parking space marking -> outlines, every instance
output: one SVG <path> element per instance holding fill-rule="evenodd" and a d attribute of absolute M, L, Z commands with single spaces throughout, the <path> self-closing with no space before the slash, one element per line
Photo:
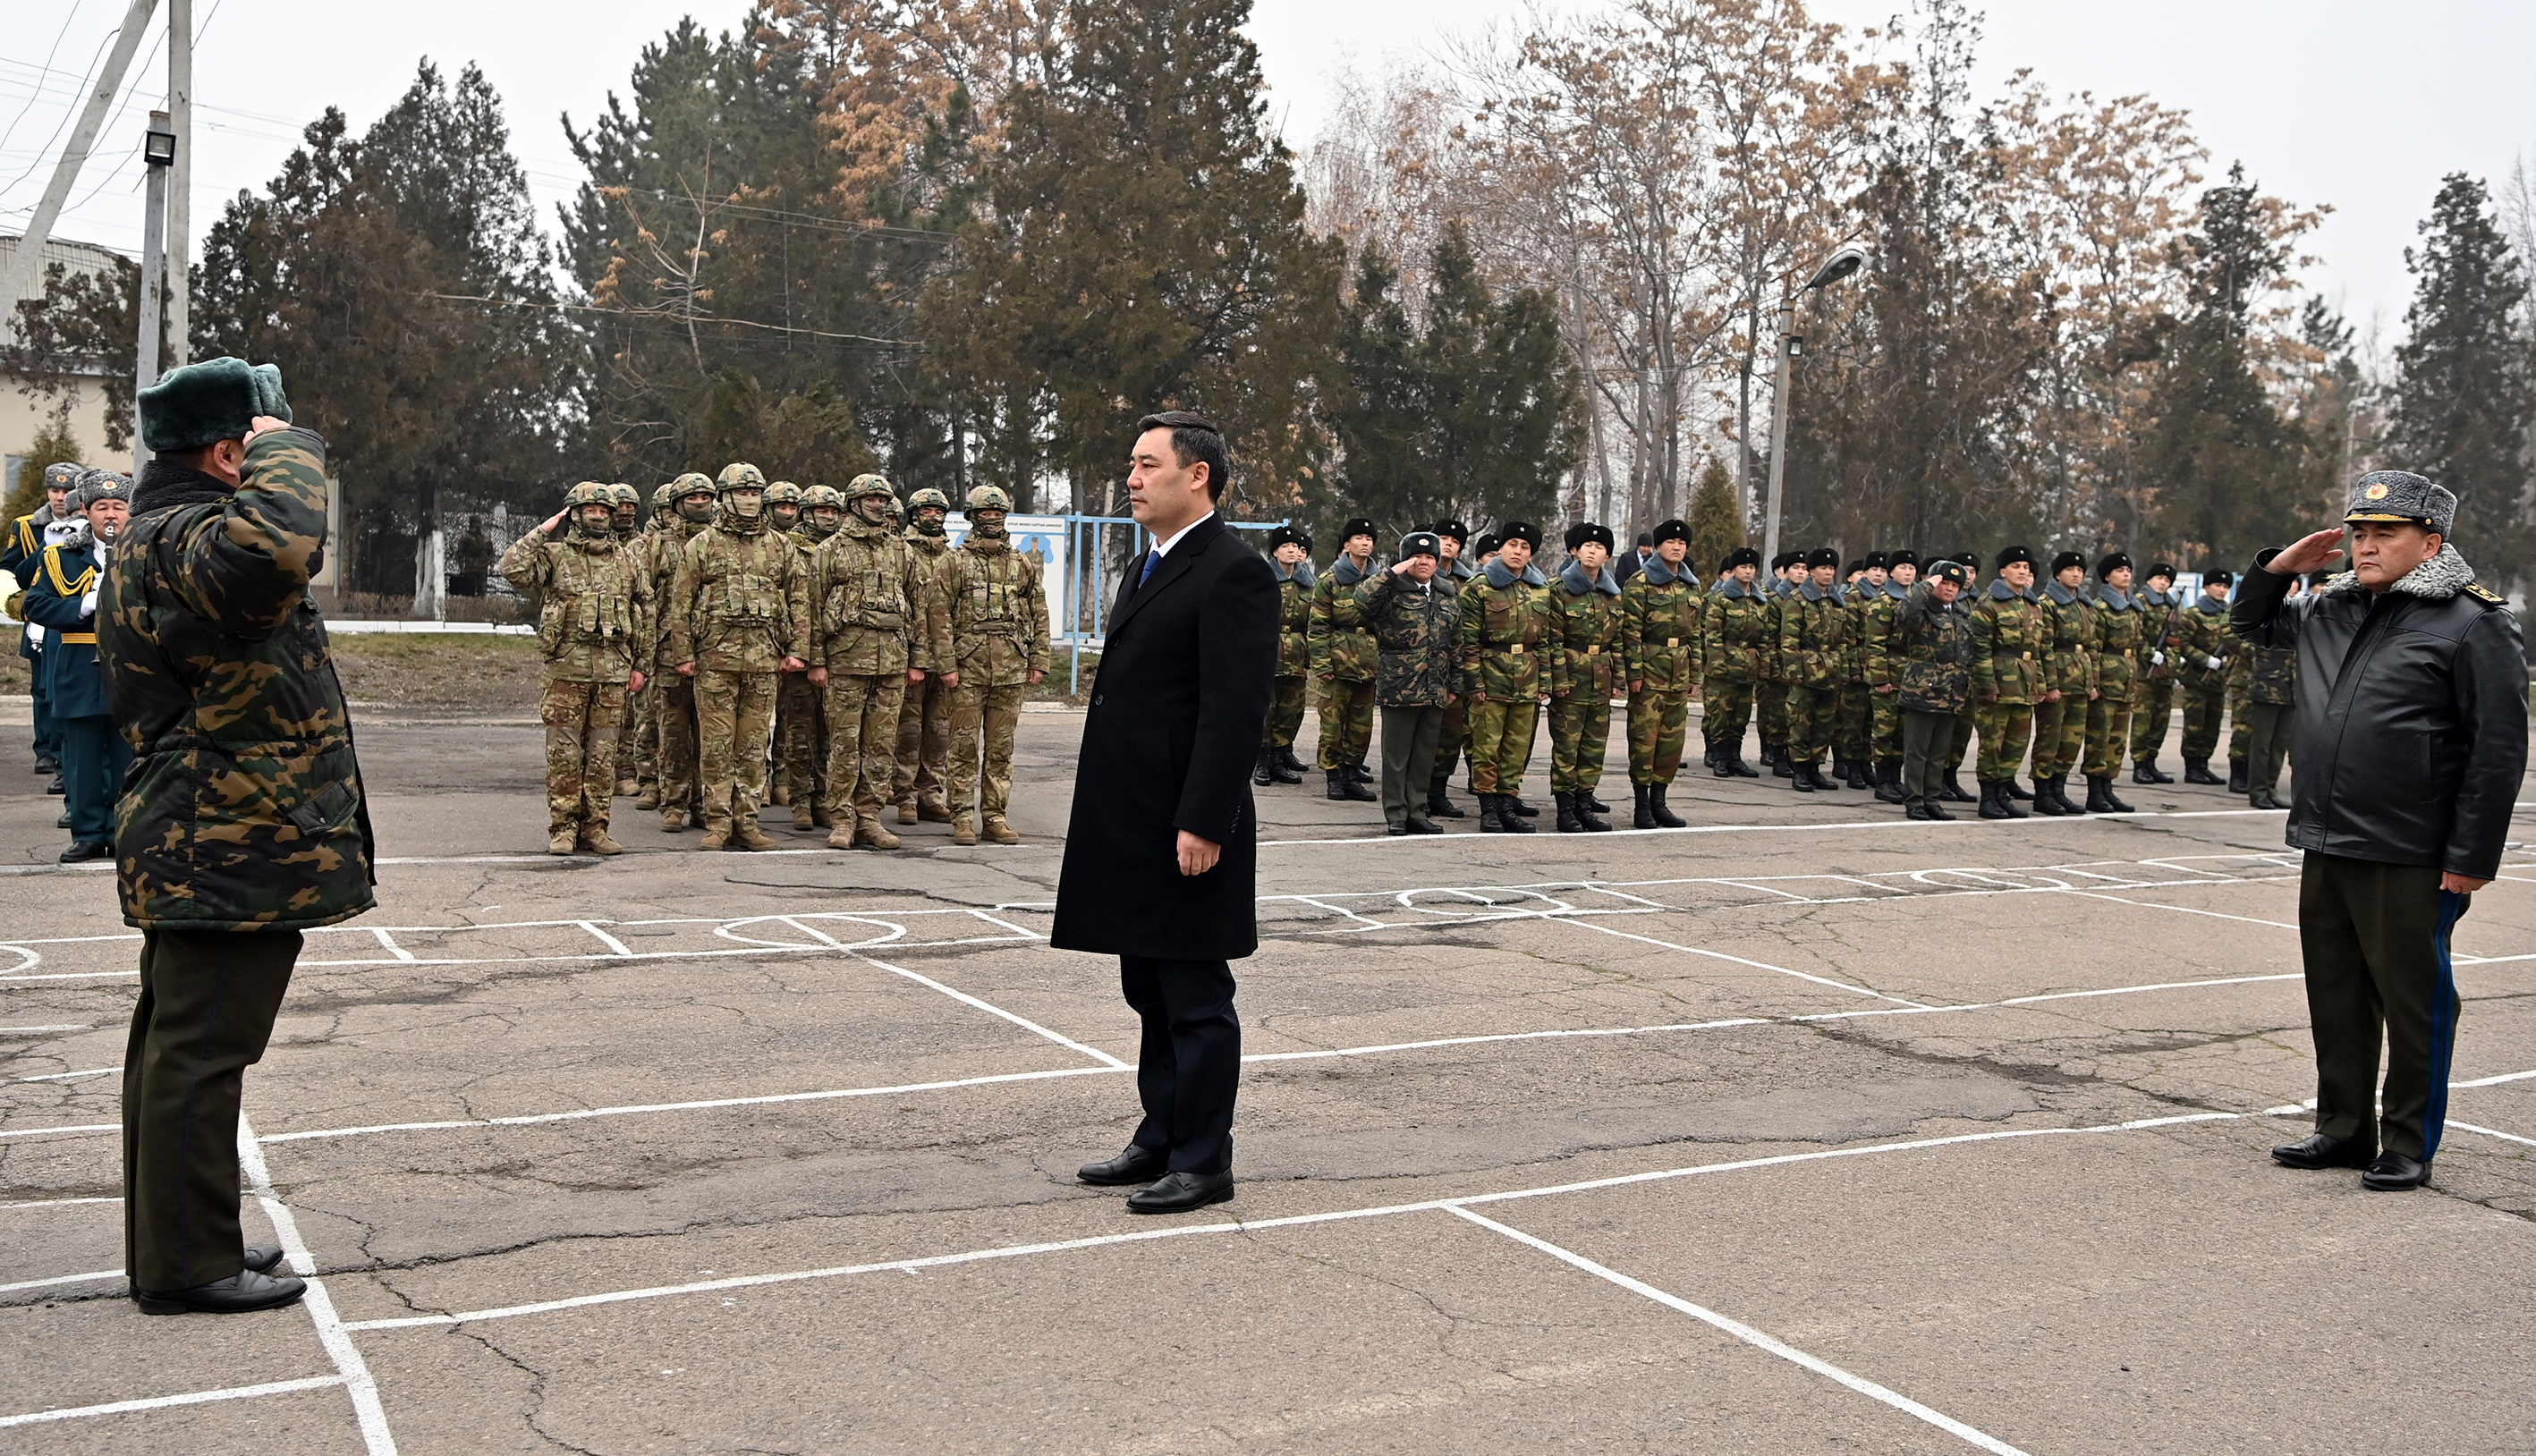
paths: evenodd
<path fill-rule="evenodd" d="M 1781 1342 L 1763 1331 L 1668 1293 L 1570 1250 L 1458 1205 L 1447 1205 L 1443 1211 L 1540 1251 L 1616 1286 L 1699 1320 L 1739 1340 L 1933 1425 L 1997 1456 L 2028 1456 L 2024 1451 L 1888 1388 Z"/>
<path fill-rule="evenodd" d="M 0 1295 L 25 1290 L 124 1278 L 125 1271 L 118 1269 L 99 1271 L 24 1281 L 0 1285 Z M 39 1205 L 12 1205 L 20 1207 Z"/>
<path fill-rule="evenodd" d="M 316 1390 L 344 1384 L 346 1378 L 338 1374 L 165 1396 L 143 1398 L 76 1408 L 66 1408 L 0 1417 L 0 1429 L 63 1421 L 134 1413 Z"/>
<path fill-rule="evenodd" d="M 336 1309 L 290 1210 L 275 1191 L 263 1150 L 243 1111 L 238 1119 L 237 1152 L 249 1191 L 273 1226 L 290 1270 L 306 1282 L 302 1300 L 322 1345 L 349 1397 L 369 1456 L 397 1456 L 374 1378 Z"/>

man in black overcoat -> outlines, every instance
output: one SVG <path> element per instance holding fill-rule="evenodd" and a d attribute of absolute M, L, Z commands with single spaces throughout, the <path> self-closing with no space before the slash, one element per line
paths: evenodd
<path fill-rule="evenodd" d="M 1054 948 L 1118 955 L 1124 996 L 1143 1021 L 1137 1082 L 1145 1116 L 1124 1152 L 1078 1171 L 1085 1183 L 1151 1183 L 1127 1199 L 1132 1212 L 1165 1213 L 1198 1208 L 1233 1197 L 1231 1130 L 1241 1049 L 1230 963 L 1255 951 L 1256 823 L 1249 782 L 1275 674 L 1280 614 L 1276 574 L 1215 512 L 1231 478 L 1223 434 L 1202 415 L 1175 410 L 1141 419 L 1127 483 L 1132 513 L 1155 543 L 1130 565 L 1113 611 L 1084 729 L 1051 940 Z"/>

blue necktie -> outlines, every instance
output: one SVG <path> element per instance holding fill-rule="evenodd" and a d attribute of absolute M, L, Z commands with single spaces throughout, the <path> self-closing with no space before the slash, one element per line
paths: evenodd
<path fill-rule="evenodd" d="M 1157 549 L 1149 551 L 1146 555 L 1144 567 L 1138 583 L 1140 589 L 1150 578 L 1159 563 L 1162 553 Z"/>

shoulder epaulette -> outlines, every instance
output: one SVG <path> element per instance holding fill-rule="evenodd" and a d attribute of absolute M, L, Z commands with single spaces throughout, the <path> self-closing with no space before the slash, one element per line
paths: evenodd
<path fill-rule="evenodd" d="M 2486 588 L 2479 583 L 2469 583 L 2462 589 L 2464 593 L 2481 601 L 2490 605 L 2505 608 L 2508 604 L 2506 600 Z"/>

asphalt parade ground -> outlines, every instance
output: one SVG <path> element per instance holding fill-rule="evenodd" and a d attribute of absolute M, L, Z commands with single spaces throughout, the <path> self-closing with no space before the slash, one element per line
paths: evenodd
<path fill-rule="evenodd" d="M 241 1149 L 249 1239 L 282 1241 L 311 1289 L 302 1306 L 251 1316 L 146 1318 L 122 1296 L 116 1087 L 138 936 L 119 922 L 109 871 L 46 867 L 63 841 L 16 725 L 0 736 L 0 1447 L 13 1451 L 636 1452 L 1019 1451 L 2528 1452 L 2536 1403 L 2536 844 L 2514 850 L 2454 937 L 2464 1009 L 2444 1143 L 2428 1191 L 2366 1193 L 2354 1173 L 2286 1171 L 2264 1150 L 2302 1134 L 2314 1087 L 2284 819 L 2209 788 L 2119 786 L 2137 815 L 1917 825 L 1869 795 L 1684 774 L 1674 832 L 1385 839 L 1375 805 L 1329 802 L 1313 783 L 1262 791 L 1261 953 L 1237 968 L 1247 1059 L 1236 1128 L 1237 1199 L 1194 1215 L 1141 1219 L 1071 1174 L 1128 1138 L 1136 1032 L 1110 962 L 1046 947 L 1080 717 L 1024 717 L 1010 848 L 958 849 L 927 823 L 895 855 L 831 851 L 768 811 L 784 854 L 702 854 L 618 800 L 618 859 L 547 857 L 533 725 L 361 721 L 359 741 L 384 859 L 377 912 L 311 937 L 266 1060 L 249 1074 Z M 1547 805 L 1546 733 L 1527 795 Z"/>

